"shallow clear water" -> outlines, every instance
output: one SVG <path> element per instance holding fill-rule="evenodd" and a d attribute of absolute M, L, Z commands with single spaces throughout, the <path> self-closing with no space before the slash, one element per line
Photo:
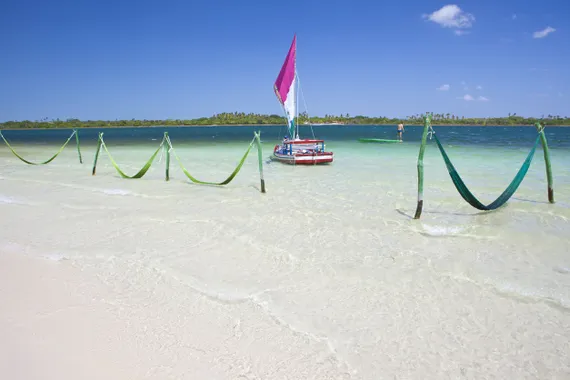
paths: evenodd
<path fill-rule="evenodd" d="M 0 249 L 56 259 L 66 258 L 114 290 L 106 296 L 117 305 L 145 305 L 150 309 L 167 309 L 173 315 L 192 306 L 184 302 L 190 294 L 200 294 L 242 322 L 260 315 L 269 317 L 275 326 L 249 332 L 251 340 L 270 335 L 280 351 L 290 340 L 284 331 L 303 338 L 295 343 L 299 354 L 287 364 L 268 362 L 273 378 L 284 378 L 292 368 L 309 368 L 316 378 L 376 379 L 381 378 L 568 378 L 570 369 L 567 358 L 570 330 L 570 171 L 570 128 L 548 128 L 556 204 L 547 203 L 545 169 L 540 147 L 521 187 L 503 209 L 483 213 L 468 206 L 455 190 L 434 142 L 430 140 L 425 157 L 424 209 L 421 220 L 411 220 L 416 204 L 417 181 L 416 164 L 421 127 L 407 127 L 403 144 L 365 144 L 355 141 L 359 137 L 392 138 L 393 127 L 315 127 L 315 132 L 335 154 L 335 162 L 330 166 L 295 167 L 264 161 L 267 194 L 260 194 L 255 149 L 234 181 L 225 187 L 191 185 L 172 160 L 170 182 L 164 182 L 164 159 L 154 165 L 144 179 L 121 180 L 102 152 L 95 177 L 90 175 L 97 130 L 81 130 L 84 164 L 79 164 L 72 144 L 49 166 L 25 166 L 5 148 L 0 149 L 0 210 L 4 218 L 0 232 Z M 466 183 L 484 203 L 489 203 L 504 190 L 521 165 L 536 136 L 533 128 L 435 127 L 439 137 Z M 215 128 L 168 128 L 172 141 L 186 168 L 200 180 L 221 180 L 231 173 L 255 130 L 261 129 L 265 159 L 279 140 L 279 127 L 223 127 Z M 133 175 L 145 162 L 162 137 L 163 128 L 105 130 L 105 142 L 122 169 Z M 70 131 L 4 131 L 5 135 L 25 158 L 38 159 L 49 157 Z M 176 319 L 170 327 L 172 332 L 189 328 Z M 244 312 L 239 304 L 254 307 Z"/>

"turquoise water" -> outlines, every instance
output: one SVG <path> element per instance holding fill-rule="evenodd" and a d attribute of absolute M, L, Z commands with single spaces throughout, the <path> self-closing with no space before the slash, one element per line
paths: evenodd
<path fill-rule="evenodd" d="M 164 132 L 168 132 L 173 142 L 225 142 L 238 142 L 251 140 L 254 131 L 261 131 L 262 141 L 278 143 L 285 133 L 285 127 L 273 126 L 227 126 L 205 127 L 162 127 L 158 126 L 149 128 L 131 128 L 79 129 L 82 143 L 95 143 L 99 132 L 104 132 L 105 139 L 117 141 L 121 143 L 139 143 L 152 141 L 161 138 Z M 440 137 L 441 141 L 448 144 L 502 147 L 530 147 L 536 136 L 536 131 L 534 127 L 500 127 L 444 126 L 433 127 Z M 360 138 L 373 138 L 396 139 L 396 126 L 378 126 L 348 125 L 346 126 L 314 126 L 313 130 L 317 138 L 324 139 L 328 142 L 345 142 L 354 141 Z M 55 143 L 68 137 L 71 130 L 9 130 L 3 132 L 6 138 L 10 141 L 22 143 Z M 561 148 L 570 148 L 570 128 L 562 127 L 547 127 L 546 132 L 550 147 L 554 149 Z M 420 142 L 423 126 L 407 126 L 404 135 L 404 142 L 413 144 Z M 307 138 L 313 137 L 310 128 L 303 126 L 301 130 L 301 138 Z"/>
<path fill-rule="evenodd" d="M 98 130 L 80 130 L 85 164 L 79 165 L 73 144 L 48 166 L 25 166 L 4 147 L 0 149 L 0 211 L 5 222 L 0 231 L 0 252 L 13 252 L 48 258 L 79 269 L 86 283 L 65 285 L 88 290 L 92 275 L 109 290 L 99 295 L 113 312 L 129 317 L 127 324 L 146 329 L 132 339 L 156 355 L 157 378 L 183 377 L 184 372 L 162 372 L 173 358 L 187 358 L 183 347 L 196 346 L 200 362 L 216 363 L 219 351 L 244 352 L 249 359 L 225 357 L 229 368 L 251 370 L 250 378 L 317 378 L 376 379 L 380 377 L 413 379 L 480 378 L 569 378 L 570 366 L 567 357 L 570 328 L 570 170 L 570 128 L 547 128 L 554 176 L 555 204 L 548 204 L 544 163 L 540 146 L 523 184 L 504 208 L 491 212 L 479 212 L 465 203 L 454 188 L 434 141 L 429 141 L 425 159 L 424 209 L 421 220 L 413 220 L 417 191 L 416 163 L 422 127 L 407 127 L 403 144 L 358 143 L 358 137 L 394 138 L 395 127 L 321 126 L 313 128 L 335 154 L 333 165 L 300 167 L 264 162 L 267 194 L 260 194 L 256 151 L 252 152 L 238 176 L 226 187 L 191 185 L 172 161 L 169 182 L 164 181 L 164 160 L 158 160 L 142 180 L 120 179 L 105 155 L 100 156 L 96 177 L 90 174 Z M 131 175 L 140 169 L 167 130 L 186 167 L 200 180 L 224 180 L 236 166 L 255 130 L 261 130 L 265 158 L 279 140 L 280 127 L 239 127 L 104 129 L 106 143 L 121 167 Z M 481 201 L 489 204 L 509 184 L 531 148 L 537 134 L 532 127 L 434 127 L 464 181 Z M 52 131 L 3 131 L 5 135 L 27 159 L 46 159 L 69 136 L 70 130 Z M 176 336 L 178 341 L 164 348 L 164 336 Z M 239 378 L 239 373 L 228 369 L 225 378 Z"/>

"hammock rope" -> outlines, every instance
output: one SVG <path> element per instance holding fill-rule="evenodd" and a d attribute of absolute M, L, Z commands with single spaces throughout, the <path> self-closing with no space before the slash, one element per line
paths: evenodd
<path fill-rule="evenodd" d="M 25 163 L 29 165 L 45 165 L 53 161 L 64 149 L 70 141 L 75 134 L 76 139 L 77 149 L 80 163 L 83 163 L 81 154 L 80 149 L 79 135 L 77 130 L 73 130 L 72 134 L 70 136 L 60 148 L 52 157 L 45 161 L 41 162 L 34 162 L 27 160 L 17 153 L 13 147 L 9 143 L 0 130 L 0 136 L 3 140 L 12 153 L 19 159 Z"/>

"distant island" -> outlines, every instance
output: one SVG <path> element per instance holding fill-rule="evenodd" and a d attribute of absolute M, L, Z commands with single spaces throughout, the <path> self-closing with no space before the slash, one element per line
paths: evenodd
<path fill-rule="evenodd" d="M 63 120 L 57 119 L 49 120 L 45 118 L 38 121 L 8 121 L 0 124 L 0 129 L 37 129 L 60 128 L 92 128 L 125 127 L 176 126 L 220 126 L 243 125 L 286 125 L 285 117 L 274 114 L 269 115 L 250 113 L 233 112 L 216 114 L 210 117 L 205 117 L 194 119 L 139 120 L 134 119 L 126 120 L 87 120 L 71 119 Z M 544 115 L 540 118 L 524 117 L 514 113 L 504 117 L 470 118 L 460 117 L 449 113 L 441 114 L 434 113 L 432 119 L 432 125 L 489 126 L 517 126 L 532 125 L 538 121 L 545 125 L 570 126 L 570 117 L 555 115 Z M 305 113 L 301 113 L 298 118 L 298 123 L 302 124 L 323 125 L 395 125 L 402 122 L 406 125 L 423 125 L 423 114 L 409 115 L 405 118 L 372 117 L 358 115 L 353 117 L 349 114 L 317 116 L 310 117 Z"/>

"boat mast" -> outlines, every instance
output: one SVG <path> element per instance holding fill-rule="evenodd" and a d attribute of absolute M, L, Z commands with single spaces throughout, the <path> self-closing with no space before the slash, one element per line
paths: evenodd
<path fill-rule="evenodd" d="M 295 121 L 296 134 L 296 138 L 299 139 L 299 117 L 298 119 L 299 112 L 298 107 L 299 103 L 298 102 L 298 98 L 299 86 L 300 86 L 297 73 L 297 44 L 296 42 L 295 49 L 295 58 L 294 65 L 295 81 L 294 81 L 297 88 L 296 87 L 295 94 L 295 110 L 296 114 L 294 119 Z"/>

